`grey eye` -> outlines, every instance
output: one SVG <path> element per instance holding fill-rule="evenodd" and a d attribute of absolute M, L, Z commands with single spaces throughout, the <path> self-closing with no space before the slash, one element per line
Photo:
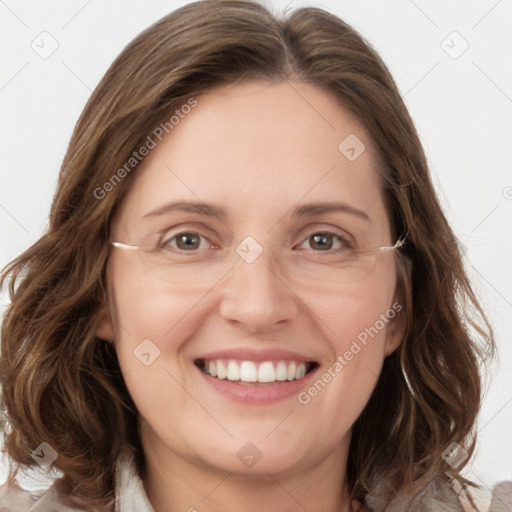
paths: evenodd
<path fill-rule="evenodd" d="M 349 245 L 343 237 L 335 233 L 320 231 L 310 235 L 298 246 L 300 247 L 306 244 L 310 247 L 301 247 L 307 249 L 311 249 L 317 252 L 331 252 L 343 251 L 349 247 Z"/>
<path fill-rule="evenodd" d="M 310 244 L 312 248 L 315 248 L 323 250 L 329 250 L 332 248 L 334 235 L 331 233 L 317 233 L 308 237 L 311 242 Z"/>
<path fill-rule="evenodd" d="M 192 251 L 201 248 L 201 240 L 204 239 L 207 246 L 207 239 L 198 233 L 196 232 L 181 232 L 169 238 L 165 245 L 181 250 L 186 251 Z M 175 246 L 173 243 L 175 240 Z"/>

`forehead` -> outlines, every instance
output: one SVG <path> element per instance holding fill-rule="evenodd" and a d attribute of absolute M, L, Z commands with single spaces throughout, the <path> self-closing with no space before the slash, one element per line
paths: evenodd
<path fill-rule="evenodd" d="M 132 218 L 139 218 L 162 203 L 178 200 L 202 201 L 221 205 L 232 216 L 241 219 L 272 217 L 303 202 L 343 201 L 366 211 L 377 225 L 387 222 L 379 175 L 376 171 L 376 162 L 371 141 L 363 125 L 329 93 L 315 86 L 295 81 L 285 81 L 278 83 L 254 82 L 218 87 L 196 97 L 197 105 L 185 115 L 181 115 L 179 121 L 142 162 L 136 172 L 135 181 L 122 209 Z"/>

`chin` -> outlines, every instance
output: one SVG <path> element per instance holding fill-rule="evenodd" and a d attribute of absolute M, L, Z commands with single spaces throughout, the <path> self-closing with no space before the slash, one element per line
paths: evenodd
<path fill-rule="evenodd" d="M 276 435 L 275 439 L 270 439 L 275 433 L 265 439 L 266 434 L 262 434 L 258 437 L 254 436 L 246 440 L 242 437 L 226 440 L 222 443 L 217 440 L 211 440 L 204 452 L 196 453 L 196 457 L 201 460 L 199 464 L 213 467 L 218 471 L 236 474 L 244 478 L 257 478 L 268 477 L 269 473 L 273 475 L 293 473 L 299 469 L 301 465 L 307 463 L 307 452 L 311 453 L 303 439 L 298 434 L 295 439 L 288 437 L 285 442 L 284 436 Z"/>

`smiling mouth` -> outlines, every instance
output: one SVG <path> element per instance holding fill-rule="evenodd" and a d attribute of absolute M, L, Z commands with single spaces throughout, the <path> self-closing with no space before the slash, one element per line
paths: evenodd
<path fill-rule="evenodd" d="M 195 361 L 195 365 L 204 373 L 213 378 L 230 381 L 235 384 L 244 385 L 271 385 L 277 383 L 284 383 L 299 380 L 312 371 L 319 365 L 315 362 L 306 362 L 289 360 L 269 361 L 264 361 L 258 362 L 246 360 L 242 361 L 230 359 L 216 359 L 210 360 L 200 359 Z"/>

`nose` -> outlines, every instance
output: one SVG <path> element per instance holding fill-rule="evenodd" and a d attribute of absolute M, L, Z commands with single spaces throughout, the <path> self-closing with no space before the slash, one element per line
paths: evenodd
<path fill-rule="evenodd" d="M 271 257 L 267 252 L 263 251 L 256 260 L 250 263 L 240 258 L 221 285 L 222 295 L 220 307 L 220 314 L 222 318 L 251 332 L 268 332 L 288 325 L 296 316 L 298 312 L 298 297 L 290 286 L 279 273 Z"/>

